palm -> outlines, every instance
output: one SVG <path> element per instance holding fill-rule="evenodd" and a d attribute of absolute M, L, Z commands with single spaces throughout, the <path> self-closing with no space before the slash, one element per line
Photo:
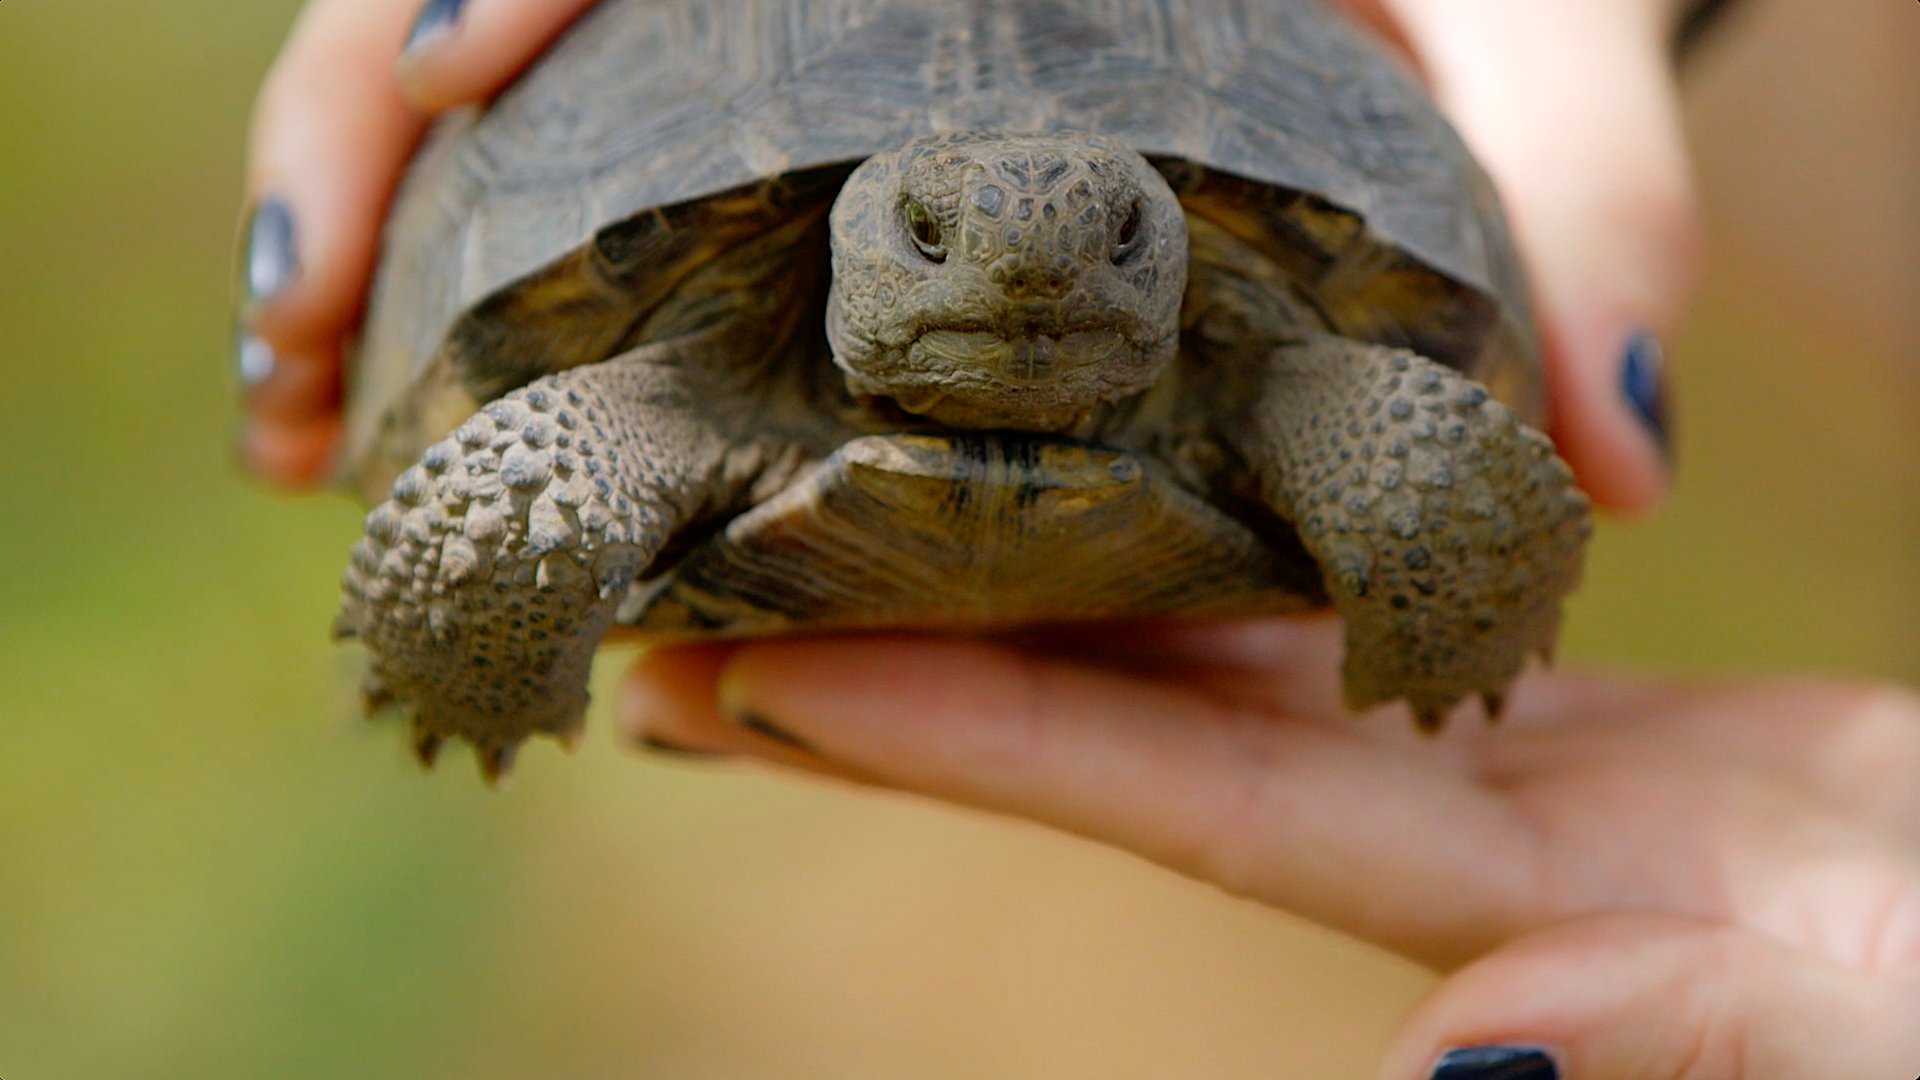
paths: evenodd
<path fill-rule="evenodd" d="M 1920 771 L 1920 730 L 1896 696 L 1809 683 L 1695 688 L 1540 673 L 1519 683 L 1503 724 L 1490 728 L 1463 710 L 1440 740 L 1419 737 L 1398 708 L 1352 719 L 1338 705 L 1335 627 L 1326 620 L 1193 629 L 1138 627 L 1027 637 L 1020 651 L 909 639 L 834 646 L 838 708 L 875 716 L 853 758 L 874 780 L 1039 819 L 1133 849 L 1182 871 L 1447 967 L 1520 933 L 1574 916 L 1612 909 L 1650 910 L 1728 923 L 1850 963 L 1873 951 L 1868 929 L 1901 916 L 1920 934 L 1920 894 L 1907 863 L 1857 857 L 1871 851 L 1912 853 L 1920 795 L 1899 781 Z M 1800 890 L 1819 890 L 1821 863 L 1840 858 L 1865 887 L 1847 891 L 1865 910 L 1824 913 L 1857 932 L 1834 934 L 1797 916 Z M 889 761 L 918 762 L 930 729 L 938 729 L 947 776 L 899 775 Z M 739 734 L 702 722 L 711 711 L 689 701 L 682 710 L 701 745 Z M 717 654 L 659 653 L 644 666 L 654 676 Z M 797 673 L 783 680 L 817 684 L 819 674 Z"/>
<path fill-rule="evenodd" d="M 1654 1006 L 1734 1018 L 1707 1061 L 1779 1063 L 1741 1076 L 1849 1076 L 1920 1051 L 1908 1018 L 1920 1010 L 1920 708 L 1905 694 L 1809 682 L 1695 686 L 1541 673 L 1521 681 L 1498 728 L 1461 714 L 1441 739 L 1419 737 L 1401 708 L 1352 718 L 1339 707 L 1336 625 L 1323 620 L 1215 628 L 1111 627 L 1025 636 L 1017 646 L 895 637 L 661 651 L 641 660 L 625 711 L 654 740 L 744 755 L 1020 816 L 1086 835 L 1446 969 L 1464 967 L 1406 1035 L 1408 1061 L 1443 1044 L 1450 1008 L 1502 1014 L 1522 1032 Z M 1797 1055 L 1848 1029 L 1871 1034 L 1809 1074 Z M 1587 1052 L 1580 1075 L 1651 1075 L 1601 1049 Z M 1685 1055 L 1689 1035 L 1673 1035 L 1666 1053 Z M 768 738 L 765 717 L 797 741 Z M 1685 1076 L 1733 1075 L 1711 1064 Z M 1665 1020 L 1614 1015 L 1621 1025 Z"/>

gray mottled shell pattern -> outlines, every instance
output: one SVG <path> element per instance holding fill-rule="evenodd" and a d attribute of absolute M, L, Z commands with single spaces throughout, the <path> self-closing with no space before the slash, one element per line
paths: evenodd
<path fill-rule="evenodd" d="M 417 161 L 395 205 L 365 330 L 349 426 L 365 428 L 426 363 L 456 315 L 586 243 L 599 227 L 650 210 L 810 166 L 859 160 L 923 133 L 969 129 L 1096 131 L 1153 156 L 1181 159 L 1290 191 L 1309 193 L 1361 217 L 1373 238 L 1497 304 L 1510 334 L 1531 351 L 1532 334 L 1517 267 L 1488 183 L 1410 78 L 1319 0 L 604 0 L 492 107 L 443 123 Z"/>

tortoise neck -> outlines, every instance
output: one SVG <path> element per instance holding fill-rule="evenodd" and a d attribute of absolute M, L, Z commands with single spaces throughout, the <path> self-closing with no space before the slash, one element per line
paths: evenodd
<path fill-rule="evenodd" d="M 1263 249 L 1206 216 L 1203 209 L 1189 205 L 1189 270 L 1181 323 L 1183 339 L 1240 349 L 1259 342 L 1276 343 L 1296 339 L 1301 333 L 1331 330 L 1331 320 L 1315 304 L 1292 270 Z"/>

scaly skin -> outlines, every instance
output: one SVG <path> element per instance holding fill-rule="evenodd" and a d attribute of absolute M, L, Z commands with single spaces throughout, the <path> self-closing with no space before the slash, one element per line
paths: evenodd
<path fill-rule="evenodd" d="M 726 496 L 720 476 L 730 442 L 711 421 L 713 402 L 696 393 L 670 361 L 700 364 L 675 343 L 545 377 L 486 406 L 396 480 L 389 500 L 370 512 L 343 579 L 344 597 L 335 632 L 362 640 L 371 655 L 365 691 L 370 709 L 397 701 L 412 717 L 416 753 L 429 764 L 445 738 L 464 737 L 476 747 L 487 778 L 496 780 L 525 736 L 538 732 L 570 739 L 583 722 L 591 657 L 629 586 L 677 529 Z"/>
<path fill-rule="evenodd" d="M 1545 436 L 1517 421 L 1512 411 L 1462 374 L 1411 353 L 1324 335 L 1274 349 L 1227 435 L 1254 470 L 1266 500 L 1298 530 L 1346 624 L 1345 687 L 1353 708 L 1405 698 L 1424 729 L 1438 729 L 1447 710 L 1462 698 L 1478 693 L 1496 718 L 1502 697 L 1531 654 L 1550 652 L 1557 633 L 1562 598 L 1576 585 L 1589 526 L 1588 503 Z"/>
<path fill-rule="evenodd" d="M 830 217 L 834 277 L 827 322 L 835 358 L 855 396 L 887 398 L 905 410 L 955 428 L 1071 432 L 1098 407 L 1138 393 L 1154 381 L 1175 356 L 1186 263 L 1186 221 L 1180 205 L 1160 174 L 1137 152 L 1085 134 L 1007 135 L 962 133 L 913 139 L 899 150 L 872 156 L 849 177 Z"/>

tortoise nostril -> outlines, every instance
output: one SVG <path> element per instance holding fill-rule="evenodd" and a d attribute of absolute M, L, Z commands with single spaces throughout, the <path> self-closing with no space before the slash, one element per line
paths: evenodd
<path fill-rule="evenodd" d="M 1143 215 L 1141 203 L 1137 200 L 1130 205 L 1127 216 L 1122 222 L 1115 236 L 1115 241 L 1111 260 L 1116 264 L 1125 263 L 1140 247 L 1139 242 Z"/>

